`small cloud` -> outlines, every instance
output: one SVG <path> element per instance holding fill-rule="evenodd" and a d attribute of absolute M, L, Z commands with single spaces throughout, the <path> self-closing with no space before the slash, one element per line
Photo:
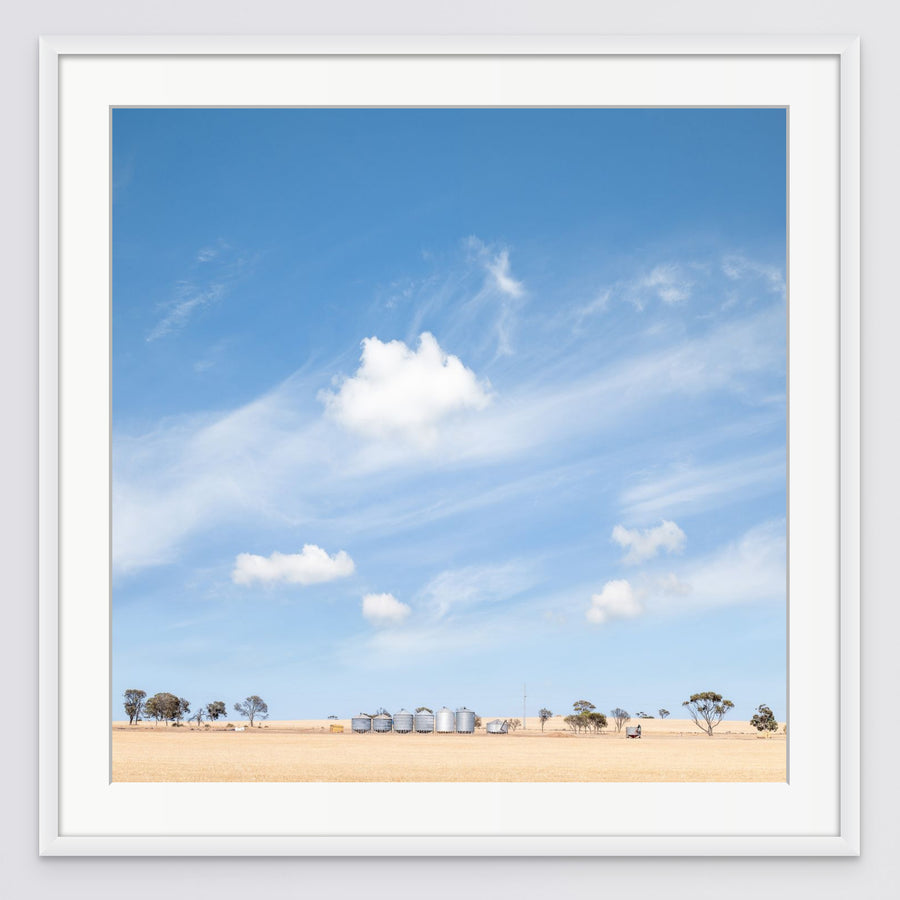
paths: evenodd
<path fill-rule="evenodd" d="M 612 292 L 610 289 L 603 290 L 591 301 L 575 310 L 574 315 L 577 325 L 580 325 L 584 319 L 596 314 L 603 313 L 607 311 Z"/>
<path fill-rule="evenodd" d="M 398 624 L 405 620 L 411 612 L 410 606 L 400 601 L 393 595 L 389 593 L 367 594 L 362 598 L 362 614 L 368 621 L 377 626 L 393 625 Z"/>
<path fill-rule="evenodd" d="M 626 580 L 613 580 L 605 583 L 600 593 L 592 596 L 590 606 L 586 612 L 587 620 L 595 624 L 605 624 L 609 619 L 618 618 L 632 618 L 641 614 L 642 608 L 630 583 Z"/>
<path fill-rule="evenodd" d="M 732 281 L 738 281 L 750 278 L 762 280 L 770 292 L 783 294 L 785 290 L 785 281 L 783 273 L 780 268 L 757 262 L 738 254 L 732 254 L 723 258 L 721 266 L 723 274 Z"/>
<path fill-rule="evenodd" d="M 652 558 L 662 549 L 670 553 L 682 551 L 686 540 L 686 534 L 673 522 L 664 520 L 660 525 L 649 529 L 628 529 L 621 525 L 616 525 L 612 532 L 612 540 L 624 548 L 628 548 L 628 552 L 622 560 L 626 563 L 633 564 Z"/>
<path fill-rule="evenodd" d="M 673 595 L 684 596 L 692 592 L 692 585 L 680 580 L 675 573 L 668 573 L 658 579 L 657 584 L 658 588 L 664 593 Z"/>
<path fill-rule="evenodd" d="M 193 316 L 202 309 L 221 300 L 255 260 L 236 253 L 226 242 L 219 240 L 216 245 L 203 248 L 196 253 L 195 262 L 201 264 L 211 264 L 205 267 L 203 277 L 189 277 L 176 283 L 172 298 L 157 305 L 163 316 L 147 335 L 146 342 L 152 342 L 182 330 Z"/>
<path fill-rule="evenodd" d="M 632 283 L 628 292 L 628 299 L 639 311 L 644 309 L 647 293 L 653 294 L 664 303 L 668 305 L 673 305 L 689 298 L 694 284 L 685 278 L 678 266 L 670 264 L 656 266 L 650 273 L 637 279 Z"/>
<path fill-rule="evenodd" d="M 225 286 L 221 283 L 213 283 L 201 287 L 189 282 L 182 282 L 177 287 L 175 300 L 166 306 L 168 311 L 152 330 L 146 338 L 147 342 L 151 342 L 175 332 L 184 327 L 189 319 L 196 310 L 209 305 L 220 299 L 224 295 Z"/>
<path fill-rule="evenodd" d="M 524 292 L 523 283 L 513 278 L 510 271 L 509 255 L 508 250 L 504 249 L 485 263 L 487 269 L 493 278 L 495 286 L 503 293 L 513 298 L 520 298 Z"/>
<path fill-rule="evenodd" d="M 495 310 L 496 314 L 494 329 L 497 340 L 497 357 L 513 355 L 513 336 L 516 330 L 519 309 L 525 296 L 524 284 L 512 276 L 508 249 L 502 248 L 498 250 L 486 244 L 476 236 L 470 235 L 463 243 L 469 254 L 469 258 L 485 270 L 487 276 L 481 289 L 468 303 L 474 306 L 486 304 Z"/>
<path fill-rule="evenodd" d="M 490 402 L 489 384 L 478 379 L 458 358 L 443 351 L 432 334 L 425 332 L 420 336 L 418 349 L 412 350 L 404 342 L 396 340 L 385 343 L 374 337 L 363 339 L 361 363 L 354 376 L 343 379 L 337 392 L 321 391 L 319 397 L 327 413 L 347 428 L 370 437 L 381 438 L 402 435 L 426 445 L 435 442 L 439 423 L 449 416 L 463 411 L 484 409 Z"/>
<path fill-rule="evenodd" d="M 316 545 L 305 544 L 300 554 L 283 554 L 276 551 L 267 557 L 246 553 L 239 554 L 236 558 L 232 578 L 234 583 L 247 585 L 255 582 L 270 583 L 284 583 L 306 585 L 327 582 L 352 575 L 355 570 L 355 564 L 349 555 L 342 550 L 332 556 Z"/>

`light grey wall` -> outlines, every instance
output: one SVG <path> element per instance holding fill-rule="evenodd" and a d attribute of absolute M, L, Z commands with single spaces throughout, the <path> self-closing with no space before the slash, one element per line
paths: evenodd
<path fill-rule="evenodd" d="M 898 730 L 894 687 L 898 684 L 896 560 L 898 492 L 898 403 L 900 308 L 897 285 L 900 134 L 896 98 L 900 77 L 897 4 L 872 0 L 762 0 L 744 5 L 713 0 L 585 2 L 578 0 L 384 0 L 320 3 L 297 0 L 164 0 L 141 4 L 119 0 L 34 0 L 30 3 L 5 3 L 0 18 L 0 85 L 4 135 L 0 141 L 0 400 L 0 557 L 2 620 L 0 674 L 7 698 L 0 747 L 5 778 L 0 830 L 2 892 L 14 898 L 213 897 L 294 897 L 320 891 L 334 897 L 394 897 L 396 888 L 377 884 L 397 863 L 391 860 L 231 859 L 38 859 L 36 848 L 36 371 L 37 210 L 37 38 L 39 34 L 217 33 L 667 33 L 858 33 L 862 35 L 863 103 L 863 629 L 863 720 L 869 732 L 863 746 L 863 856 L 859 859 L 492 859 L 403 861 L 403 877 L 435 879 L 431 898 L 459 897 L 460 877 L 469 881 L 472 896 L 511 894 L 529 898 L 622 895 L 710 898 L 811 897 L 892 896 L 900 880 L 896 799 L 900 794 L 897 759 Z M 95 715 L 106 715 L 106 698 L 99 698 Z M 453 881 L 440 877 L 452 865 Z"/>

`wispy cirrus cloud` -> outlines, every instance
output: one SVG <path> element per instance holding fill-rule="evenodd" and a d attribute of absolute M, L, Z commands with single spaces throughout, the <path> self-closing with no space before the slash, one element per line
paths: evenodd
<path fill-rule="evenodd" d="M 574 379 L 553 371 L 554 357 L 511 391 L 489 396 L 487 386 L 461 360 L 452 367 L 436 339 L 424 354 L 401 344 L 390 351 L 384 367 L 357 384 L 360 391 L 325 401 L 338 405 L 327 415 L 315 398 L 335 369 L 303 370 L 249 404 L 222 414 L 200 414 L 169 423 L 143 435 L 115 434 L 113 447 L 114 565 L 119 572 L 172 561 L 185 538 L 211 522 L 235 520 L 309 522 L 311 504 L 326 498 L 335 515 L 345 500 L 357 510 L 361 484 L 383 490 L 440 466 L 475 467 L 542 454 L 591 434 L 597 440 L 645 409 L 675 397 L 743 390 L 748 379 L 770 374 L 779 364 L 778 346 L 770 338 L 781 312 L 765 311 L 739 321 L 726 323 L 695 339 L 666 344 L 651 352 L 598 366 Z M 626 520 L 646 521 L 727 489 L 729 476 L 750 477 L 735 464 L 714 479 L 698 474 L 694 483 L 665 485 L 647 481 L 628 487 L 621 498 Z M 492 498 L 501 501 L 508 491 L 489 492 L 473 485 L 453 497 L 453 504 L 477 506 Z M 388 506 L 373 504 L 372 511 L 380 520 Z M 405 440 L 382 440 L 377 434 L 405 435 Z M 341 387 L 324 391 L 330 399 L 341 396 Z"/>
<path fill-rule="evenodd" d="M 513 298 L 518 298 L 524 295 L 524 284 L 512 277 L 508 250 L 504 248 L 486 260 L 485 265 L 492 278 L 497 289 L 502 293 Z"/>
<path fill-rule="evenodd" d="M 221 282 L 214 282 L 203 285 L 199 285 L 194 282 L 187 281 L 178 283 L 175 289 L 173 300 L 164 305 L 166 312 L 149 333 L 146 340 L 151 342 L 180 331 L 197 311 L 218 301 L 225 293 L 225 284 Z"/>
<path fill-rule="evenodd" d="M 201 263 L 208 262 L 214 259 L 219 255 L 220 251 L 219 247 L 204 247 L 197 252 L 196 261 Z"/>
<path fill-rule="evenodd" d="M 669 308 L 689 300 L 695 287 L 696 267 L 669 262 L 653 265 L 632 277 L 620 279 L 597 290 L 594 297 L 588 302 L 575 305 L 569 315 L 577 327 L 592 316 L 608 312 L 615 301 L 627 302 L 639 312 L 643 312 L 651 302 L 658 301 Z"/>
<path fill-rule="evenodd" d="M 515 641 L 540 635 L 546 630 L 547 612 L 558 614 L 569 598 L 534 594 L 540 579 L 532 566 L 517 560 L 446 571 L 418 591 L 412 605 L 401 603 L 392 595 L 373 595 L 369 603 L 375 618 L 367 616 L 374 625 L 388 625 L 369 635 L 360 635 L 338 649 L 338 656 L 382 668 L 398 667 L 423 657 L 455 659 L 481 652 L 486 647 L 502 648 Z M 449 597 L 444 591 L 459 587 L 465 596 Z M 483 587 L 476 584 L 479 572 L 484 580 Z M 379 620 L 383 609 L 384 621 Z"/>
<path fill-rule="evenodd" d="M 730 253 L 720 257 L 684 259 L 679 261 L 647 262 L 636 273 L 596 287 L 592 300 L 573 304 L 565 315 L 578 331 L 592 317 L 610 312 L 616 303 L 630 304 L 637 312 L 644 312 L 656 305 L 661 309 L 684 307 L 696 297 L 710 301 L 704 308 L 699 302 L 693 313 L 700 319 L 711 318 L 742 306 L 753 306 L 761 285 L 765 293 L 785 297 L 785 279 L 781 268 L 738 253 Z"/>
<path fill-rule="evenodd" d="M 726 277 L 732 281 L 738 281 L 750 279 L 759 279 L 771 293 L 783 295 L 786 289 L 786 283 L 784 273 L 781 268 L 760 262 L 740 254 L 729 254 L 722 259 L 721 268 Z"/>
<path fill-rule="evenodd" d="M 481 289 L 472 297 L 467 300 L 467 305 L 471 307 L 487 303 L 496 307 L 494 327 L 497 340 L 496 353 L 498 357 L 513 355 L 513 338 L 520 306 L 525 296 L 525 284 L 512 275 L 509 249 L 505 247 L 496 248 L 488 245 L 475 236 L 470 236 L 465 243 L 469 253 L 483 268 L 487 274 L 487 279 Z"/>
<path fill-rule="evenodd" d="M 667 616 L 686 614 L 705 609 L 743 604 L 784 602 L 786 595 L 786 522 L 780 519 L 763 522 L 751 528 L 737 538 L 698 558 L 686 561 L 673 571 L 661 573 L 641 572 L 631 580 L 619 579 L 606 582 L 598 594 L 593 595 L 585 613 L 587 620 L 596 624 L 604 624 L 614 618 L 634 618 L 642 615 Z"/>
<path fill-rule="evenodd" d="M 623 284 L 620 289 L 623 297 L 639 311 L 643 311 L 649 299 L 654 298 L 667 305 L 674 305 L 690 298 L 694 284 L 680 265 L 670 263 L 656 266 L 645 274 Z"/>
<path fill-rule="evenodd" d="M 762 453 L 703 464 L 689 463 L 672 466 L 665 473 L 646 476 L 625 488 L 619 496 L 622 511 L 631 519 L 645 519 L 664 513 L 686 513 L 695 514 L 749 496 L 756 496 L 763 489 L 778 490 L 783 489 L 786 472 L 786 457 L 784 447 Z"/>
<path fill-rule="evenodd" d="M 443 571 L 430 580 L 419 593 L 418 600 L 433 617 L 440 619 L 451 613 L 483 605 L 508 601 L 532 586 L 534 582 L 532 567 L 520 561 L 512 561 L 498 565 L 483 565 Z"/>
<path fill-rule="evenodd" d="M 219 302 L 223 299 L 239 277 L 246 273 L 253 260 L 249 257 L 235 252 L 228 244 L 220 240 L 215 244 L 200 249 L 196 254 L 193 269 L 203 266 L 203 271 L 195 271 L 188 277 L 177 282 L 173 289 L 171 298 L 157 305 L 162 315 L 147 335 L 146 341 L 150 343 L 180 332 L 198 312 Z"/>

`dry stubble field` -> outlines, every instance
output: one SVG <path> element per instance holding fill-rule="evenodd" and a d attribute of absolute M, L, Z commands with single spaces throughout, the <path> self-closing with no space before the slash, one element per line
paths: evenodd
<path fill-rule="evenodd" d="M 566 731 L 561 719 L 555 716 L 541 733 L 539 720 L 529 718 L 526 730 L 507 735 L 487 735 L 482 728 L 475 735 L 353 734 L 348 720 L 342 720 L 345 734 L 329 734 L 327 720 L 271 722 L 240 732 L 225 729 L 232 726 L 216 723 L 209 728 L 155 726 L 151 723 L 112 723 L 112 780 L 118 782 L 702 782 L 780 782 L 786 780 L 786 741 L 783 733 L 767 738 L 760 736 L 746 723 L 723 721 L 712 738 L 699 731 L 690 720 L 642 720 L 642 740 L 627 740 L 613 728 L 601 735 L 575 735 Z"/>

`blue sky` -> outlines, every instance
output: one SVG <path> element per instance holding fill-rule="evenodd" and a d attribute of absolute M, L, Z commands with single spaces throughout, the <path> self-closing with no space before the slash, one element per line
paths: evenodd
<path fill-rule="evenodd" d="M 125 688 L 175 692 L 197 705 L 260 694 L 275 718 L 347 716 L 376 707 L 467 706 L 487 715 L 521 715 L 522 683 L 527 682 L 531 716 L 543 705 L 565 715 L 583 697 L 602 709 L 673 710 L 693 692 L 717 689 L 735 702 L 734 718 L 747 719 L 761 702 L 785 716 L 786 345 L 785 248 L 785 112 L 769 110 L 135 110 L 113 113 L 113 709 L 118 719 Z"/>

